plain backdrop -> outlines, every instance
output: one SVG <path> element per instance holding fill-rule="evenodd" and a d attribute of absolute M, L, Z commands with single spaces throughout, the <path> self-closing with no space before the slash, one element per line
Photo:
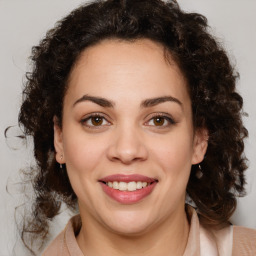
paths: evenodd
<path fill-rule="evenodd" d="M 22 85 L 25 79 L 24 74 L 30 68 L 28 59 L 32 46 L 37 44 L 44 36 L 47 30 L 53 26 L 55 22 L 67 14 L 73 9 L 85 1 L 77 0 L 0 0 L 0 118 L 0 200 L 1 204 L 0 211 L 1 228 L 0 237 L 0 256 L 16 255 L 20 256 L 27 255 L 19 245 L 18 235 L 15 224 L 14 211 L 24 200 L 19 184 L 19 169 L 26 167 L 32 162 L 31 145 L 27 145 L 14 137 L 20 133 L 17 124 L 17 119 L 21 98 Z M 244 118 L 245 124 L 249 131 L 249 137 L 246 141 L 246 153 L 249 160 L 249 168 L 247 172 L 247 196 L 239 200 L 237 209 L 231 220 L 236 224 L 256 228 L 256 183 L 255 179 L 256 159 L 256 88 L 255 84 L 256 52 L 256 0 L 182 0 L 178 1 L 183 9 L 194 12 L 199 12 L 207 17 L 213 32 L 224 45 L 241 76 L 237 88 L 244 98 L 244 110 L 250 115 Z M 53 237 L 62 229 L 70 216 L 69 212 L 64 210 L 51 227 Z M 7 126 L 14 126 L 6 140 L 4 136 L 4 131 Z"/>

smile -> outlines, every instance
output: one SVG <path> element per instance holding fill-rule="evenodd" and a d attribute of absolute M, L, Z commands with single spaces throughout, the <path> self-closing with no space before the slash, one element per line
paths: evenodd
<path fill-rule="evenodd" d="M 131 204 L 136 203 L 140 201 L 144 198 L 151 194 L 157 184 L 158 180 L 148 177 L 140 175 L 112 175 L 99 180 L 104 192 L 111 198 L 118 202 L 122 204 Z"/>
<path fill-rule="evenodd" d="M 152 183 L 149 183 L 141 181 L 135 182 L 136 181 L 128 182 L 121 182 L 115 181 L 113 182 L 107 182 L 107 185 L 112 188 L 117 190 L 124 191 L 136 191 L 136 190 L 144 188 L 151 184 Z"/>

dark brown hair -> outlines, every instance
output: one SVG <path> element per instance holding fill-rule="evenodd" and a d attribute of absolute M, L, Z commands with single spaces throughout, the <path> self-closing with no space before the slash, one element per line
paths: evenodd
<path fill-rule="evenodd" d="M 27 80 L 23 93 L 23 102 L 19 116 L 19 122 L 26 136 L 31 135 L 34 141 L 34 153 L 37 165 L 30 171 L 34 173 L 33 184 L 36 196 L 32 218 L 23 228 L 23 238 L 30 233 L 45 239 L 48 232 L 48 221 L 53 219 L 59 212 L 62 201 L 73 209 L 78 201 L 70 184 L 65 168 L 61 170 L 55 159 L 55 152 L 53 142 L 53 117 L 57 116 L 61 123 L 62 118 L 63 98 L 67 89 L 70 72 L 80 54 L 86 47 L 94 45 L 105 39 L 116 39 L 133 41 L 142 38 L 150 39 L 163 45 L 177 63 L 188 83 L 192 105 L 194 124 L 195 129 L 204 127 L 208 129 L 209 133 L 208 149 L 204 160 L 201 164 L 203 175 L 199 179 L 197 174 L 198 165 L 192 166 L 190 178 L 187 187 L 187 192 L 196 204 L 203 223 L 210 225 L 217 225 L 227 222 L 236 207 L 236 196 L 241 194 L 244 190 L 244 172 L 246 168 L 246 160 L 243 154 L 244 148 L 243 140 L 247 135 L 247 131 L 243 126 L 241 117 L 243 101 L 240 95 L 235 90 L 237 75 L 221 45 L 217 41 L 208 31 L 208 26 L 206 18 L 200 14 L 183 12 L 175 1 L 145 0 L 112 0 L 104 1 L 100 0 L 80 7 L 58 22 L 54 28 L 50 30 L 38 46 L 33 47 L 32 55 L 33 71 L 27 74 Z"/>

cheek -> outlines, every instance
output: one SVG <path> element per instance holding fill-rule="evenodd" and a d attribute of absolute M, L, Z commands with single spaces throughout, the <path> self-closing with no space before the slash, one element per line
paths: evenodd
<path fill-rule="evenodd" d="M 155 143 L 156 146 L 151 149 L 153 155 L 155 159 L 161 167 L 164 173 L 165 179 L 170 179 L 174 182 L 176 182 L 180 179 L 186 181 L 188 177 L 190 172 L 193 153 L 192 135 L 188 132 L 189 133 L 178 133 L 163 140 L 161 144 Z"/>
<path fill-rule="evenodd" d="M 94 170 L 99 163 L 102 158 L 103 154 L 105 150 L 105 146 L 106 144 L 101 141 L 97 140 L 94 138 L 89 138 L 84 136 L 80 136 L 77 132 L 76 135 L 72 135 L 70 136 L 64 137 L 64 151 L 66 163 L 68 170 L 75 172 L 82 175 L 87 175 L 91 174 L 91 171 Z"/>
<path fill-rule="evenodd" d="M 164 162 L 181 163 L 185 161 L 190 161 L 191 163 L 191 159 L 193 154 L 193 148 L 192 139 L 190 136 L 186 136 L 186 134 L 184 134 L 180 136 L 177 136 L 180 134 L 176 134 L 176 136 L 172 136 L 169 138 L 165 139 L 161 145 L 157 144 L 159 145 L 155 151 L 158 155 Z"/>

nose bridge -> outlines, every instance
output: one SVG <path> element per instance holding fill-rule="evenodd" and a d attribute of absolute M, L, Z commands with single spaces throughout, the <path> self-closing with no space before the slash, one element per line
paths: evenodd
<path fill-rule="evenodd" d="M 134 124 L 133 125 L 130 121 L 129 123 L 124 123 L 117 126 L 113 135 L 113 140 L 109 149 L 109 153 L 108 155 L 111 159 L 112 160 L 117 160 L 122 162 L 126 164 L 128 164 L 134 161 L 145 160 L 147 157 L 147 150 L 144 143 L 143 142 L 140 128 Z"/>

